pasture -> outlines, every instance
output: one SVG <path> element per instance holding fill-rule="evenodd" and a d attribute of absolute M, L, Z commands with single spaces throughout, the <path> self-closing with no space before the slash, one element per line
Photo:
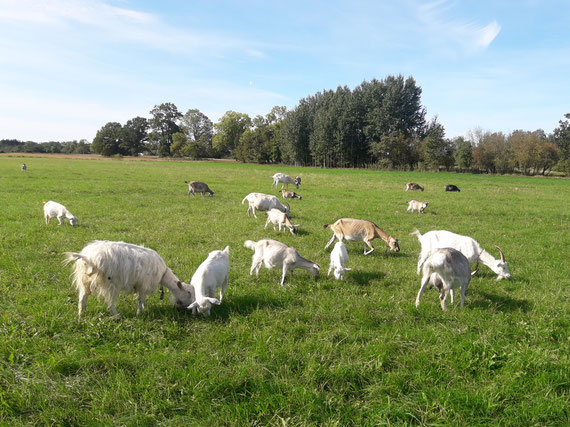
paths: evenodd
<path fill-rule="evenodd" d="M 440 173 L 418 173 L 278 167 L 228 163 L 24 158 L 29 170 L 21 171 L 22 158 L 1 156 L 0 167 L 0 424 L 263 425 L 501 424 L 506 425 L 563 425 L 569 422 L 570 341 L 569 258 L 570 180 Z M 102 301 L 90 298 L 82 322 L 77 322 L 77 294 L 70 280 L 71 266 L 62 267 L 63 251 L 78 251 L 94 239 L 121 240 L 154 248 L 186 283 L 210 251 L 230 245 L 230 282 L 222 305 L 213 307 L 209 319 L 173 307 L 157 293 L 148 298 L 145 310 L 136 317 L 136 298 L 122 295 L 116 306 L 123 320 L 113 320 Z M 442 313 L 436 290 L 425 291 L 419 310 L 413 306 L 421 278 L 415 274 L 420 245 L 410 233 L 417 227 L 422 233 L 442 228 L 472 237 L 497 258 L 496 244 L 504 251 L 513 279 L 496 283 L 494 273 L 484 265 L 470 283 L 464 310 L 457 303 Z M 326 277 L 330 251 L 323 248 L 333 233 L 322 226 L 342 217 L 369 219 L 400 241 L 401 252 L 384 254 L 384 241 L 374 240 L 375 251 L 363 257 L 363 243 L 347 243 L 350 269 L 343 283 Z M 275 171 L 302 176 L 301 200 L 290 200 L 293 222 L 301 225 L 297 236 L 264 228 L 265 215 L 248 218 L 241 200 L 251 191 L 279 194 L 271 186 Z M 317 281 L 300 269 L 280 287 L 281 271 L 262 269 L 258 278 L 249 276 L 252 254 L 242 243 L 268 236 L 297 248 L 301 255 L 321 265 L 321 277 Z M 76 227 L 43 223 L 42 200 L 62 202 L 80 221 Z M 214 197 L 188 196 L 185 180 L 204 180 L 215 193 Z M 424 214 L 406 212 L 409 199 L 431 202 Z M 409 180 L 425 186 L 425 192 L 403 192 Z M 445 184 L 457 184 L 461 193 L 444 193 Z"/>

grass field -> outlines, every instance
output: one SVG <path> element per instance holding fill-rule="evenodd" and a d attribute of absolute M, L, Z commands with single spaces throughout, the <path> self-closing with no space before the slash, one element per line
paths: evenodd
<path fill-rule="evenodd" d="M 337 425 L 432 424 L 569 425 L 570 236 L 570 180 L 477 175 L 308 169 L 217 163 L 27 158 L 28 172 L 20 172 L 21 157 L 0 157 L 0 424 L 119 425 Z M 116 308 L 124 318 L 114 321 L 101 301 L 90 298 L 83 321 L 77 323 L 77 295 L 70 282 L 71 268 L 62 266 L 64 251 L 78 251 L 93 239 L 120 240 L 155 248 L 180 278 L 187 282 L 209 251 L 231 245 L 229 287 L 222 306 L 212 308 L 211 318 L 195 317 L 151 296 L 143 313 L 137 317 L 135 297 L 122 295 Z M 496 282 L 494 274 L 486 267 L 471 281 L 464 310 L 455 305 L 442 313 L 436 290 L 427 291 L 418 310 L 413 306 L 420 281 L 415 271 L 420 245 L 410 233 L 416 227 L 422 232 L 443 228 L 475 238 L 496 257 L 495 244 L 504 250 L 513 280 Z M 322 226 L 341 217 L 369 218 L 400 241 L 401 253 L 385 255 L 382 241 L 375 240 L 376 251 L 365 257 L 362 244 L 348 243 L 351 269 L 343 283 L 326 277 L 330 252 L 323 249 L 332 233 Z M 278 171 L 301 176 L 303 200 L 290 201 L 294 222 L 301 224 L 298 236 L 263 229 L 264 217 L 248 218 L 241 200 L 251 191 L 273 193 L 270 176 Z M 280 271 L 262 269 L 258 279 L 249 276 L 252 252 L 242 246 L 245 239 L 274 238 L 297 248 L 302 255 L 320 264 L 323 273 L 318 281 L 301 269 L 280 288 Z M 43 224 L 42 201 L 62 202 L 80 221 L 78 226 Z M 184 180 L 205 180 L 216 193 L 213 198 L 187 197 Z M 432 202 L 423 215 L 405 212 L 410 198 Z M 403 192 L 408 180 L 425 185 L 424 193 Z M 445 193 L 442 186 L 452 183 L 462 188 L 461 193 Z"/>

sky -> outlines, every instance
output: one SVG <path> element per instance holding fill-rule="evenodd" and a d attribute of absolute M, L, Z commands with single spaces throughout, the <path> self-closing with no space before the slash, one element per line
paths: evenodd
<path fill-rule="evenodd" d="M 550 134 L 570 110 L 570 0 L 438 0 L 434 1 L 402 0 L 272 1 L 262 0 L 210 1 L 183 0 L 0 0 L 0 139 L 47 141 L 91 140 L 106 122 L 125 122 L 137 116 L 149 118 L 152 107 L 168 101 L 175 104 L 181 113 L 197 108 L 215 123 L 228 109 L 253 116 L 268 114 L 275 105 L 293 109 L 301 98 L 345 85 L 352 89 L 364 81 L 394 75 L 412 76 L 421 89 L 428 120 L 436 116 L 450 138 L 467 135 L 474 130 L 509 132 L 542 129 Z"/>

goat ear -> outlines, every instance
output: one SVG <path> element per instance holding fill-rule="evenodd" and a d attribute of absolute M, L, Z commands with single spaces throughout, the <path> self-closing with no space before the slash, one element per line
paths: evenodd
<path fill-rule="evenodd" d="M 198 306 L 198 302 L 196 301 L 195 301 L 186 308 L 190 310 L 191 310 L 197 307 Z"/>
<path fill-rule="evenodd" d="M 183 286 L 182 285 L 181 281 L 179 281 L 177 282 L 177 286 L 180 290 L 184 290 Z"/>

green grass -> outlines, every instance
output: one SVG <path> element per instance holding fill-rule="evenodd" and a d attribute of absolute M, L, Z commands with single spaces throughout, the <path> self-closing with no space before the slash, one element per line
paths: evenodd
<path fill-rule="evenodd" d="M 563 425 L 569 423 L 569 314 L 570 180 L 499 176 L 308 169 L 216 163 L 26 158 L 28 172 L 19 169 L 22 158 L 0 156 L 0 424 L 261 425 L 501 424 L 506 425 Z M 186 281 L 211 250 L 231 246 L 229 287 L 222 306 L 212 308 L 211 318 L 193 317 L 152 295 L 143 314 L 136 316 L 136 299 L 121 295 L 117 308 L 124 319 L 113 320 L 100 300 L 90 298 L 83 322 L 77 323 L 77 295 L 70 282 L 71 268 L 61 266 L 64 251 L 78 251 L 93 239 L 122 240 L 155 248 L 180 278 Z M 498 282 L 486 266 L 471 282 L 463 311 L 457 305 L 442 313 L 435 290 L 425 292 L 420 309 L 413 307 L 420 280 L 415 271 L 420 245 L 410 233 L 416 226 L 422 232 L 441 228 L 475 237 L 492 254 L 496 243 L 505 252 L 513 280 Z M 342 217 L 368 218 L 400 240 L 401 253 L 385 255 L 382 241 L 375 240 L 376 251 L 365 257 L 362 244 L 348 243 L 351 270 L 343 283 L 326 277 L 329 253 L 323 249 L 332 233 L 321 226 Z M 302 224 L 298 237 L 263 229 L 264 218 L 248 218 L 241 200 L 249 191 L 271 192 L 271 175 L 278 171 L 302 176 L 301 199 L 290 202 L 295 223 Z M 320 264 L 324 273 L 317 282 L 301 269 L 280 288 L 280 271 L 262 269 L 258 279 L 248 276 L 252 252 L 242 246 L 245 239 L 274 238 L 296 247 L 303 256 Z M 52 199 L 64 204 L 80 219 L 78 227 L 43 223 L 42 202 Z M 187 197 L 184 180 L 205 180 L 216 193 L 213 198 Z M 408 213 L 406 201 L 412 198 L 431 202 L 424 215 Z M 425 185 L 425 192 L 404 193 L 408 180 Z M 444 193 L 444 184 L 458 184 L 462 193 Z"/>

